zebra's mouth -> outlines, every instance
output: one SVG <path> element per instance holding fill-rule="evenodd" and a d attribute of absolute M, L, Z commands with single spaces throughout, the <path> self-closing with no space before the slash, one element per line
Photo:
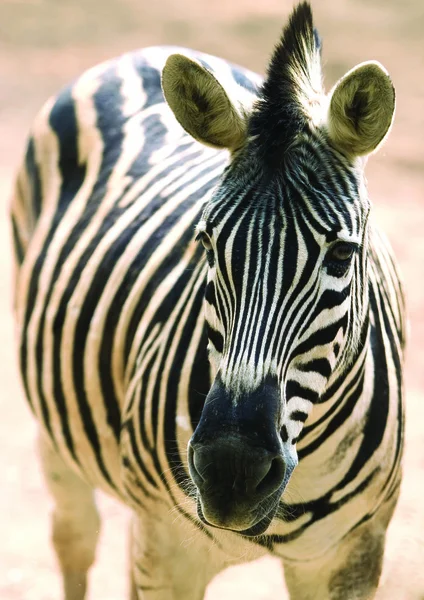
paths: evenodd
<path fill-rule="evenodd" d="M 262 515 L 261 518 L 248 528 L 244 529 L 235 528 L 233 527 L 224 525 L 218 525 L 207 520 L 204 514 L 199 494 L 197 497 L 197 513 L 200 520 L 207 526 L 234 532 L 249 537 L 254 537 L 262 534 L 267 530 L 273 519 L 277 511 L 279 498 L 282 493 L 278 490 L 274 498 L 268 499 L 267 504 L 272 506 L 264 516 L 264 507 L 258 508 L 258 514 Z M 276 500 L 273 503 L 272 500 Z"/>

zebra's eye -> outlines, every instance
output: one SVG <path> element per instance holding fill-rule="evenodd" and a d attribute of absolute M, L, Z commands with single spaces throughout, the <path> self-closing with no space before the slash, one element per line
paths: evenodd
<path fill-rule="evenodd" d="M 355 249 L 353 245 L 349 243 L 345 242 L 339 242 L 330 248 L 327 254 L 327 260 L 332 262 L 345 263 L 349 261 L 352 257 Z"/>
<path fill-rule="evenodd" d="M 195 239 L 196 241 L 200 241 L 205 249 L 207 251 L 208 251 L 212 250 L 212 246 L 211 241 L 209 237 L 206 233 L 201 231 L 197 235 Z"/>

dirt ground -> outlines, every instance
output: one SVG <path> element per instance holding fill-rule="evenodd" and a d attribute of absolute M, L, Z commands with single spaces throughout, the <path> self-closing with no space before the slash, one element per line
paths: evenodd
<path fill-rule="evenodd" d="M 60 580 L 48 538 L 49 501 L 43 486 L 34 450 L 35 425 L 25 404 L 16 373 L 10 301 L 10 246 L 7 216 L 8 197 L 14 170 L 20 159 L 30 122 L 45 99 L 88 66 L 127 50 L 153 44 L 180 44 L 220 55 L 261 72 L 292 3 L 285 0 L 163 0 L 159 2 L 128 0 L 0 0 L 0 191 L 3 207 L 0 213 L 0 352 L 0 600 L 52 600 L 60 598 Z M 362 60 L 379 59 L 391 72 L 397 91 L 397 117 L 389 141 L 368 166 L 369 188 L 377 216 L 397 251 L 407 291 L 410 321 L 410 341 L 406 367 L 407 415 L 405 475 L 401 498 L 389 531 L 385 568 L 378 600 L 424 600 L 424 235 L 424 36 L 424 4 L 422 0 L 314 0 L 315 19 L 323 37 L 327 87 L 347 70 Z M 99 498 L 104 519 L 97 564 L 92 570 L 89 599 L 120 600 L 126 597 L 126 511 L 109 499 Z M 207 600 L 264 600 L 284 597 L 281 572 L 277 563 L 269 559 L 227 571 L 217 578 L 208 589 Z"/>

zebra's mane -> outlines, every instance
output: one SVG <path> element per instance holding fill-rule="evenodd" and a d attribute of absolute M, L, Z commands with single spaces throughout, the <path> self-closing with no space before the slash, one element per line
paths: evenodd
<path fill-rule="evenodd" d="M 307 127 L 320 122 L 322 115 L 322 103 L 324 96 L 321 71 L 321 43 L 318 33 L 313 25 L 312 11 L 308 2 L 303 2 L 296 7 L 283 31 L 281 38 L 275 49 L 268 67 L 266 78 L 259 92 L 259 98 L 249 124 L 249 133 L 255 140 L 263 154 L 278 161 L 296 135 Z"/>

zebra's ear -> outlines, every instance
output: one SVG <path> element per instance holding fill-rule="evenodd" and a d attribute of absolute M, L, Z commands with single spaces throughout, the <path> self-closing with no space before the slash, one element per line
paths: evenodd
<path fill-rule="evenodd" d="M 392 123 L 395 109 L 395 91 L 389 75 L 381 64 L 373 60 L 359 65 L 342 77 L 330 93 L 330 99 L 327 125 L 330 139 L 334 146 L 350 157 L 363 156 L 375 151 L 388 133 Z"/>
<path fill-rule="evenodd" d="M 162 73 L 162 86 L 165 98 L 175 116 L 186 132 L 201 143 L 217 148 L 226 148 L 230 150 L 234 150 L 241 146 L 246 136 L 246 122 L 243 115 L 239 113 L 222 86 L 211 72 L 187 57 L 179 54 L 174 54 L 168 58 Z"/>

